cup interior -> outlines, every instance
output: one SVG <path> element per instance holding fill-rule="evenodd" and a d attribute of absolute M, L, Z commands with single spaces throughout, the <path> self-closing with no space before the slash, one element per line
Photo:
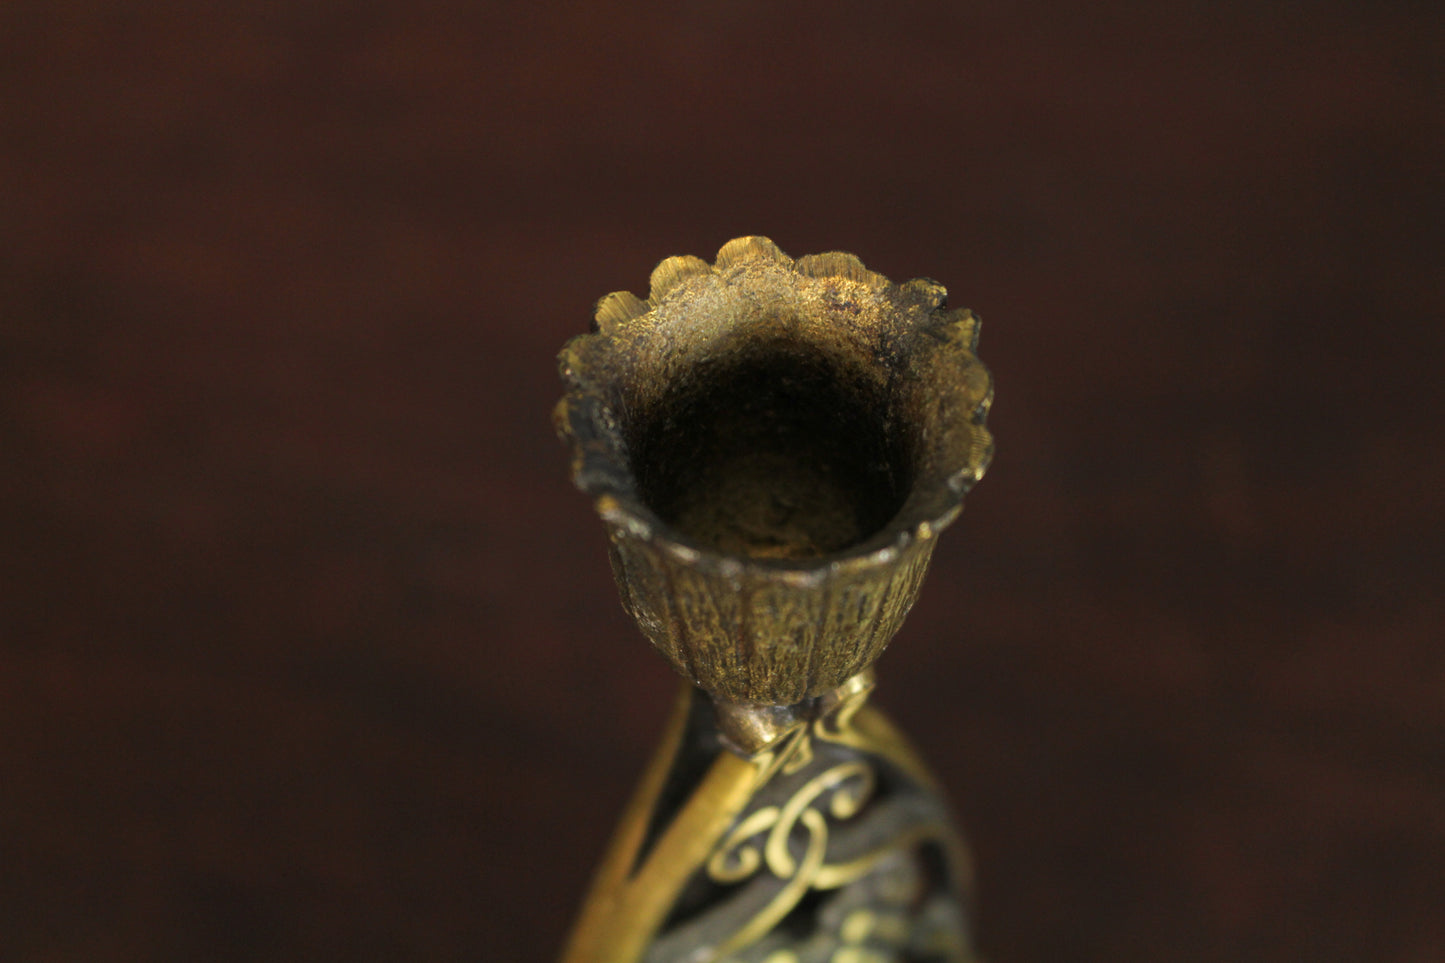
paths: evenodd
<path fill-rule="evenodd" d="M 688 538 L 718 552 L 747 558 L 806 559 L 848 549 L 883 529 L 902 507 L 911 481 L 909 433 L 893 417 L 886 388 L 825 351 L 792 341 L 752 346 L 735 354 L 715 355 L 685 371 L 628 429 L 630 462 L 642 501 L 663 521 Z"/>

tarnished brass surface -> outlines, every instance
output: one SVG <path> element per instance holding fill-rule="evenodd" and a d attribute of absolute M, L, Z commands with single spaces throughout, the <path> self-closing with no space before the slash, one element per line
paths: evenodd
<path fill-rule="evenodd" d="M 766 238 L 748 237 L 726 243 L 713 266 L 695 257 L 669 257 L 654 270 L 648 300 L 617 291 L 598 302 L 595 333 L 573 339 L 559 358 L 569 390 L 555 413 L 559 429 L 572 443 L 574 480 L 591 496 L 608 526 L 613 564 L 625 608 L 678 671 L 717 698 L 730 702 L 789 705 L 833 689 L 874 662 L 897 630 L 917 594 L 938 532 L 956 517 L 964 493 L 986 469 L 993 443 L 983 423 L 992 395 L 990 377 L 974 353 L 979 324 L 968 310 L 944 310 L 945 288 L 922 278 L 896 286 L 846 253 L 790 259 Z"/>
<path fill-rule="evenodd" d="M 972 960 L 961 899 L 969 887 L 968 863 L 944 805 L 918 759 L 880 712 L 863 705 L 871 685 L 865 677 L 844 687 L 837 697 L 814 700 L 806 720 L 759 753 L 743 758 L 719 742 L 706 698 L 686 687 L 662 746 L 630 805 L 563 956 L 564 963 L 722 963 L 864 963 Z"/>
<path fill-rule="evenodd" d="M 687 688 L 663 744 L 624 818 L 566 950 L 564 963 L 866 963 L 970 960 L 962 903 L 969 875 L 960 844 L 927 771 L 883 716 L 864 705 L 873 686 L 872 666 L 916 599 L 938 532 L 957 516 L 964 494 L 986 469 L 993 444 L 983 422 L 993 394 L 989 377 L 974 353 L 979 325 L 967 310 L 945 310 L 943 286 L 925 279 L 895 285 L 844 253 L 790 259 L 764 237 L 729 241 L 711 265 L 693 256 L 666 259 L 654 271 L 648 300 L 620 291 L 599 301 L 594 332 L 572 339 L 560 356 L 568 391 L 555 413 L 559 431 L 573 448 L 573 476 L 607 522 L 612 563 L 625 608 L 678 671 L 708 695 Z"/>

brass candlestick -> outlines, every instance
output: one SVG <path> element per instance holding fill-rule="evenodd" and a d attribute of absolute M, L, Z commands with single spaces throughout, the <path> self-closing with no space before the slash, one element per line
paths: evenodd
<path fill-rule="evenodd" d="M 879 711 L 867 705 L 875 663 L 915 600 L 939 531 L 958 515 L 964 494 L 988 466 L 992 440 L 983 422 L 993 394 L 989 375 L 975 355 L 978 321 L 966 310 L 944 310 L 945 288 L 922 278 L 897 286 L 842 252 L 790 259 L 765 237 L 744 237 L 725 244 L 713 265 L 694 257 L 669 257 L 654 270 L 648 300 L 620 291 L 599 301 L 594 332 L 571 340 L 559 359 L 568 390 L 556 413 L 558 429 L 573 449 L 573 480 L 591 496 L 607 527 L 612 563 L 624 606 L 653 644 L 688 681 L 660 748 L 625 814 L 564 953 L 564 963 L 866 963 L 971 959 L 962 901 L 970 884 L 967 860 L 934 782 L 912 750 Z"/>

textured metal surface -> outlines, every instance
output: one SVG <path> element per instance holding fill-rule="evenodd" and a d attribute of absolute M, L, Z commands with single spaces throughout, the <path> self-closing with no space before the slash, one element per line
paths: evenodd
<path fill-rule="evenodd" d="M 624 291 L 599 302 L 595 332 L 572 340 L 561 354 L 561 369 L 570 389 L 555 414 L 559 429 L 572 446 L 574 481 L 592 497 L 607 524 L 614 570 L 625 606 L 647 636 L 679 672 L 722 701 L 785 706 L 830 690 L 876 661 L 914 602 L 938 532 L 955 518 L 965 493 L 987 467 L 993 443 L 983 421 L 993 396 L 989 375 L 974 353 L 979 324 L 969 311 L 945 309 L 945 288 L 929 279 L 895 285 L 843 252 L 791 259 L 766 238 L 744 237 L 723 245 L 713 265 L 694 257 L 672 257 L 657 265 L 646 302 Z"/>
<path fill-rule="evenodd" d="M 848 963 L 961 963 L 973 959 L 963 905 L 971 879 L 968 861 L 939 792 L 909 747 L 879 711 L 864 706 L 872 681 L 866 674 L 810 706 L 802 719 L 768 746 L 743 758 L 721 740 L 708 699 L 687 686 L 660 749 L 621 825 L 566 950 L 563 963 Z"/>
<path fill-rule="evenodd" d="M 561 372 L 569 387 L 554 420 L 573 452 L 573 477 L 607 524 L 613 568 L 625 607 L 674 668 L 707 693 L 685 701 L 617 836 L 564 955 L 564 963 L 807 963 L 963 961 L 969 956 L 961 900 L 962 850 L 930 776 L 880 714 L 862 710 L 873 685 L 872 665 L 903 621 L 921 586 L 938 532 L 959 514 L 964 494 L 986 469 L 993 443 L 983 422 L 993 396 L 989 376 L 975 355 L 978 321 L 966 310 L 946 311 L 943 286 L 923 279 L 896 286 L 842 252 L 792 260 L 765 237 L 743 237 L 724 244 L 713 265 L 693 257 L 669 257 L 655 269 L 647 302 L 623 292 L 601 299 L 593 333 L 572 340 L 561 353 Z"/>

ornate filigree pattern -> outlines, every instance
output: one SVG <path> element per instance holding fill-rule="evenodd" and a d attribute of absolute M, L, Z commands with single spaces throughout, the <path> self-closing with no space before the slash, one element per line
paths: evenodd
<path fill-rule="evenodd" d="M 865 679 L 849 696 L 819 705 L 816 717 L 782 736 L 772 752 L 757 755 L 759 783 L 747 807 L 735 818 L 683 893 L 646 955 L 648 963 L 685 960 L 689 963 L 883 963 L 887 961 L 958 961 L 967 959 L 964 923 L 956 910 L 961 880 L 956 862 L 957 840 L 935 793 L 909 775 L 912 761 L 852 724 L 870 688 Z"/>
<path fill-rule="evenodd" d="M 969 311 L 947 308 L 943 286 L 923 278 L 896 285 L 843 252 L 792 259 L 764 237 L 744 237 L 725 244 L 712 264 L 692 256 L 664 259 L 653 272 L 647 299 L 620 291 L 598 302 L 593 332 L 570 341 L 559 359 L 568 390 L 556 411 L 556 424 L 572 448 L 574 481 L 589 495 L 607 526 L 611 559 L 624 605 L 649 640 L 706 698 L 691 689 L 627 813 L 564 956 L 565 963 L 957 963 L 968 958 L 960 903 L 967 865 L 931 778 L 885 718 L 863 705 L 872 684 L 871 666 L 898 629 L 918 592 L 939 532 L 959 514 L 964 495 L 988 465 L 993 443 L 984 422 L 992 399 L 992 381 L 975 353 L 979 322 Z"/>

